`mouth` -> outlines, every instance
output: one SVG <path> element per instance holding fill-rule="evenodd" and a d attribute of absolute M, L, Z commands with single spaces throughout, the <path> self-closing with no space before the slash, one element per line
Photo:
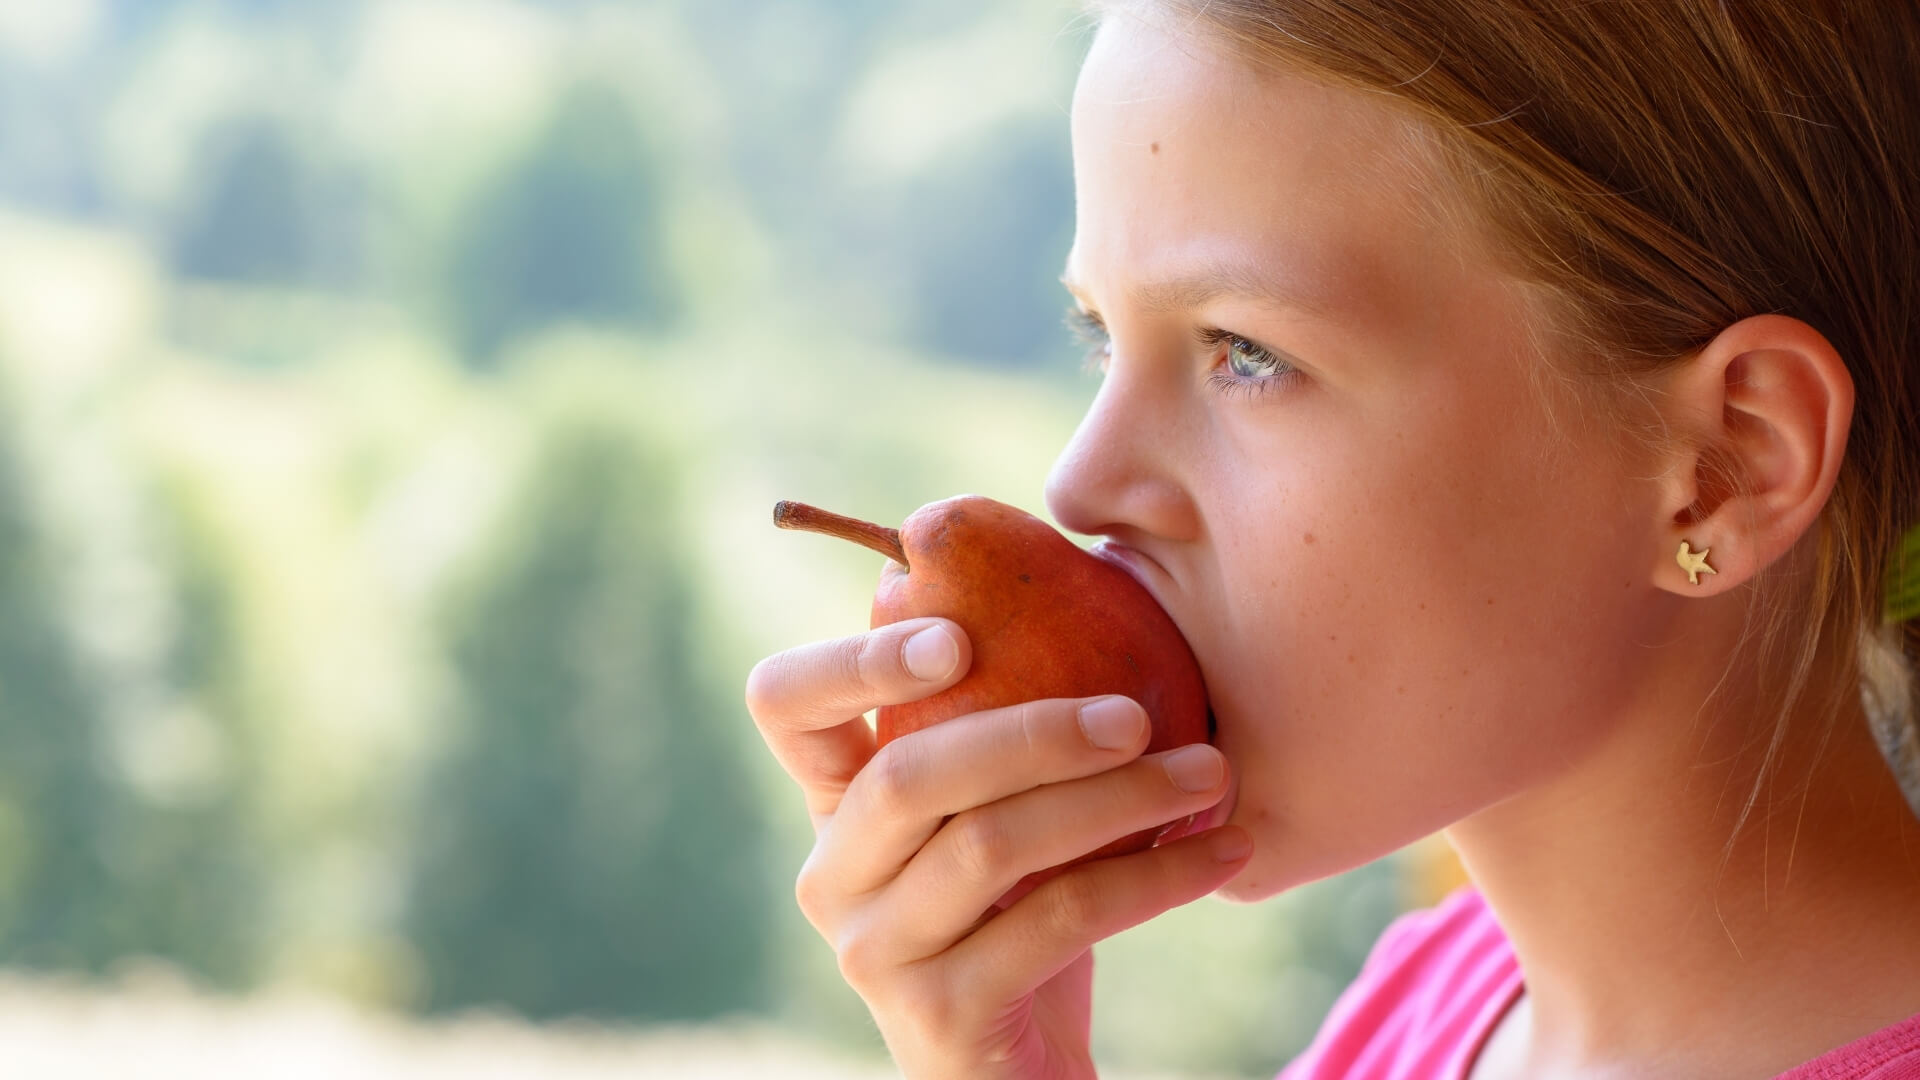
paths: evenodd
<path fill-rule="evenodd" d="M 1136 549 L 1108 540 L 1101 540 L 1088 549 L 1088 553 L 1120 569 L 1134 579 L 1151 594 L 1164 610 L 1166 606 L 1161 598 L 1159 589 L 1149 569 L 1158 570 L 1162 569 L 1150 557 Z"/>
<path fill-rule="evenodd" d="M 1106 539 L 1091 546 L 1088 553 L 1119 568 L 1142 586 L 1171 618 L 1172 614 L 1161 597 L 1156 574 L 1161 578 L 1166 578 L 1165 570 L 1148 555 L 1136 549 Z M 1237 777 L 1230 777 L 1228 790 L 1220 801 L 1208 809 L 1170 823 L 1161 829 L 1154 841 L 1156 846 L 1215 827 L 1225 822 L 1232 812 L 1237 795 L 1238 785 Z M 1206 717 L 1206 742 L 1217 745 L 1219 723 L 1215 711 L 1209 701 Z"/>

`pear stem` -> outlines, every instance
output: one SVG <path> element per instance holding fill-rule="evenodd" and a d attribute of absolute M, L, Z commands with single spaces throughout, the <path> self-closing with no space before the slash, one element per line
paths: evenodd
<path fill-rule="evenodd" d="M 774 508 L 774 524 L 781 528 L 819 533 L 850 541 L 886 556 L 905 568 L 910 568 L 897 530 L 823 510 L 800 502 L 781 500 Z"/>

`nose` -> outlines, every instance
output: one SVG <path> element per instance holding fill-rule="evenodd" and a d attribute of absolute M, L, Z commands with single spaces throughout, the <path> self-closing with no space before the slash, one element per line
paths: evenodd
<path fill-rule="evenodd" d="M 1194 454 L 1189 422 L 1177 390 L 1150 381 L 1149 372 L 1110 362 L 1109 372 L 1075 433 L 1052 466 L 1044 489 L 1048 513 L 1064 528 L 1084 535 L 1107 535 L 1136 546 L 1143 535 L 1169 540 L 1193 540 L 1199 533 L 1199 515 L 1182 475 Z"/>

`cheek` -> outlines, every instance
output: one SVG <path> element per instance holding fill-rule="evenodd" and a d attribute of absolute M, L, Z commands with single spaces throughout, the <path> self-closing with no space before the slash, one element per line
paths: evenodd
<path fill-rule="evenodd" d="M 1596 737 L 1629 679 L 1632 603 L 1621 493 L 1604 473 L 1573 474 L 1544 451 L 1545 421 L 1508 409 L 1506 424 L 1476 423 L 1482 402 L 1435 395 L 1377 428 L 1379 437 L 1329 438 L 1289 470 L 1247 470 L 1236 523 L 1222 532 L 1250 539 L 1221 546 L 1232 638 L 1216 651 L 1225 748 L 1244 774 L 1237 819 L 1261 832 L 1283 836 L 1284 866 L 1268 866 L 1259 876 L 1303 881 L 1357 865 L 1446 826 L 1565 762 Z"/>

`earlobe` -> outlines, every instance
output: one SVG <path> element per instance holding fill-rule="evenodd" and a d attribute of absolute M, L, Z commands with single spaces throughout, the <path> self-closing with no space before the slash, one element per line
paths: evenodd
<path fill-rule="evenodd" d="M 1653 580 L 1659 587 L 1686 596 L 1714 595 L 1740 585 L 1793 548 L 1815 522 L 1831 494 L 1846 448 L 1855 395 L 1851 375 L 1827 338 L 1805 322 L 1786 316 L 1762 315 L 1735 322 L 1671 373 L 1663 411 L 1674 440 L 1662 498 L 1661 546 Z"/>

